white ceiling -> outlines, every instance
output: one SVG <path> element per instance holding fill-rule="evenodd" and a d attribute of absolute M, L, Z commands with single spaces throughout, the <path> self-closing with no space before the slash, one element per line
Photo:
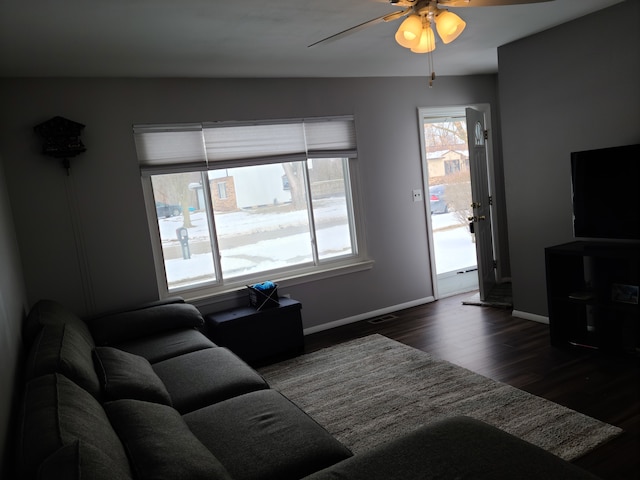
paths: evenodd
<path fill-rule="evenodd" d="M 401 20 L 377 24 L 335 41 L 308 48 L 310 44 L 358 24 L 398 10 L 384 0 L 21 0 L 0 0 L 0 76 L 179 77 L 339 77 L 424 75 L 428 72 L 426 56 L 412 53 L 396 44 L 394 34 Z M 467 22 L 467 28 L 459 38 L 449 45 L 438 42 L 433 58 L 437 75 L 461 75 L 497 72 L 497 47 L 620 2 L 621 0 L 555 0 L 546 3 L 492 7 L 458 8 L 454 11 Z"/>

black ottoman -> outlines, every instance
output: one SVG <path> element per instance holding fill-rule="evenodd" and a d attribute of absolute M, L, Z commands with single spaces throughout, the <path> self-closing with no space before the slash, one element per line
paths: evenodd
<path fill-rule="evenodd" d="M 205 328 L 204 332 L 215 344 L 228 348 L 249 364 L 256 366 L 293 356 L 302 353 L 304 349 L 304 344 L 300 302 L 284 297 L 279 297 L 279 306 L 271 308 L 258 310 L 251 306 L 237 308 L 205 315 Z"/>

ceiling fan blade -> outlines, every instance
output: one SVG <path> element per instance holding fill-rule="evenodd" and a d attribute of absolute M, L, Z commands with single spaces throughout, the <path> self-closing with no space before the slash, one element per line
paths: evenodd
<path fill-rule="evenodd" d="M 407 15 L 411 12 L 412 8 L 407 8 L 406 10 L 398 11 L 378 17 L 355 26 L 320 40 L 308 46 L 308 48 L 323 43 L 327 43 L 349 35 L 365 28 L 379 23 L 392 21 Z"/>
<path fill-rule="evenodd" d="M 529 4 L 549 2 L 554 0 L 438 0 L 437 2 L 439 6 L 448 7 L 471 7 L 494 6 L 504 6 L 522 4 Z"/>

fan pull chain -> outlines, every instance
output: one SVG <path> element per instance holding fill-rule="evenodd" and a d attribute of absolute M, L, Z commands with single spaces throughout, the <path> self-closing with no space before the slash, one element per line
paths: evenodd
<path fill-rule="evenodd" d="M 435 80 L 436 76 L 434 69 L 433 58 L 432 51 L 431 51 L 427 53 L 428 57 L 429 77 L 429 88 L 432 88 L 434 80 Z"/>
<path fill-rule="evenodd" d="M 434 44 L 429 46 L 430 47 L 427 53 L 428 57 L 429 81 L 429 88 L 432 88 L 435 77 L 433 57 L 433 52 L 435 49 L 435 37 L 433 37 Z M 435 22 L 433 20 L 433 13 L 430 13 L 429 18 L 423 18 L 427 23 L 427 27 L 431 29 L 431 25 L 435 25 Z"/>

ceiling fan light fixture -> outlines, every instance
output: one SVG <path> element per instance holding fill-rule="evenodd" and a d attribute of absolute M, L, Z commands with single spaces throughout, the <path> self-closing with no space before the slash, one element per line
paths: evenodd
<path fill-rule="evenodd" d="M 403 21 L 397 31 L 395 37 L 396 42 L 400 45 L 406 48 L 412 48 L 419 44 L 422 28 L 422 21 L 419 15 L 412 14 Z"/>
<path fill-rule="evenodd" d="M 435 36 L 433 30 L 429 24 L 422 30 L 418 45 L 410 49 L 414 53 L 427 53 L 435 50 Z"/>
<path fill-rule="evenodd" d="M 443 42 L 443 43 L 447 44 L 458 38 L 458 37 L 466 27 L 466 22 L 454 13 L 444 10 L 436 16 L 436 28 L 439 35 Z"/>

